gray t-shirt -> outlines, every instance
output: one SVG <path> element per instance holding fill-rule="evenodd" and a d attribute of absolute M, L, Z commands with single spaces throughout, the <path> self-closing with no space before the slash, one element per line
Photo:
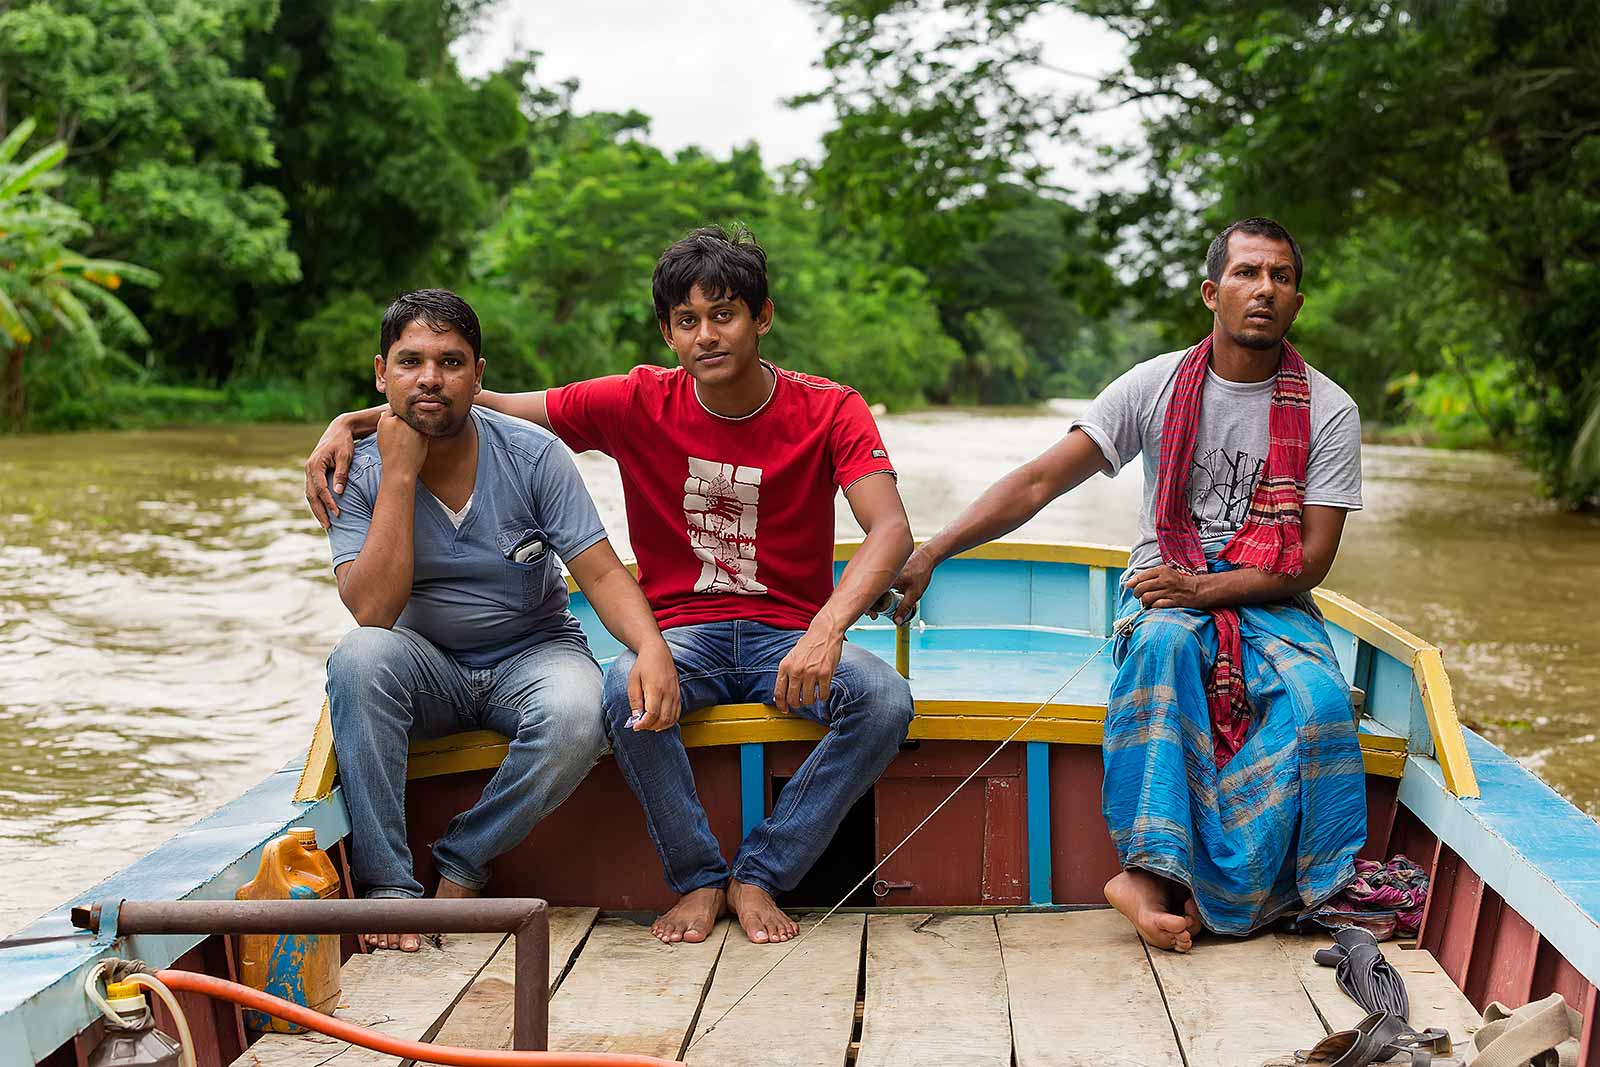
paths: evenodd
<path fill-rule="evenodd" d="M 418 481 L 415 494 L 412 592 L 396 624 L 418 632 L 469 668 L 485 668 L 545 640 L 564 637 L 584 641 L 581 627 L 568 608 L 568 594 L 556 557 L 569 561 L 607 535 L 569 451 L 550 432 L 527 422 L 475 406 L 470 413 L 478 430 L 478 466 L 470 505 L 457 528 L 441 503 Z M 359 555 L 369 530 L 381 476 L 381 460 L 374 434 L 359 442 L 329 535 L 334 569 Z"/>
<path fill-rule="evenodd" d="M 1208 369 L 1189 481 L 1190 508 L 1204 549 L 1209 556 L 1220 550 L 1243 523 L 1268 451 L 1270 407 L 1275 380 L 1244 384 L 1224 380 Z M 1099 447 L 1115 474 L 1138 455 L 1144 455 L 1144 489 L 1138 540 L 1130 556 L 1131 571 L 1161 563 L 1154 522 L 1162 427 L 1177 371 L 1186 351 L 1163 354 L 1134 366 L 1106 388 L 1068 429 L 1083 429 Z M 1332 380 L 1309 366 L 1311 432 L 1304 503 L 1356 510 L 1362 508 L 1359 412 L 1352 398 Z"/>

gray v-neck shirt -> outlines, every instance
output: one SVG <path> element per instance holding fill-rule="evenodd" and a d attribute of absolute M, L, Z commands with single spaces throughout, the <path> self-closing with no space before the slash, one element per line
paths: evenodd
<path fill-rule="evenodd" d="M 478 465 L 470 506 L 457 529 L 441 504 L 419 480 L 415 493 L 413 582 L 410 597 L 396 624 L 414 630 L 470 668 L 488 667 L 545 640 L 561 637 L 584 641 L 581 627 L 569 610 L 567 589 L 556 557 L 569 561 L 607 535 L 568 449 L 550 433 L 536 425 L 475 406 L 470 413 L 478 431 Z M 366 539 L 383 471 L 375 434 L 359 441 L 329 534 L 334 568 L 358 556 Z"/>
<path fill-rule="evenodd" d="M 1206 555 L 1218 553 L 1243 523 L 1268 451 L 1270 409 L 1275 380 L 1252 383 L 1227 382 L 1208 369 L 1188 486 L 1190 509 Z M 1137 570 L 1160 564 L 1154 517 L 1163 424 L 1175 379 L 1186 350 L 1164 354 L 1134 366 L 1106 388 L 1068 429 L 1082 429 L 1097 444 L 1111 467 L 1113 476 L 1136 457 L 1143 455 L 1144 487 L 1138 538 L 1130 556 L 1130 569 Z M 1359 412 L 1354 401 L 1340 386 L 1308 364 L 1311 430 L 1304 503 L 1356 510 L 1362 508 Z"/>

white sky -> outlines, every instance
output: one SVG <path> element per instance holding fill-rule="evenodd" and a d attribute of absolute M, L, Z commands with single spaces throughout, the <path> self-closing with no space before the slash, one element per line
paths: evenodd
<path fill-rule="evenodd" d="M 539 79 L 549 85 L 573 77 L 581 84 L 574 103 L 580 111 L 636 109 L 652 117 L 650 142 L 670 152 L 695 144 L 722 158 L 734 147 L 757 141 L 768 167 L 820 155 L 820 138 L 832 122 L 827 108 L 788 109 L 782 99 L 822 87 L 825 75 L 815 67 L 827 40 L 811 8 L 799 0 L 589 0 L 579 3 L 544 0 L 504 0 L 480 32 L 458 49 L 465 74 L 476 75 L 494 68 L 515 49 L 530 48 L 541 52 Z M 1123 61 L 1123 41 L 1092 19 L 1065 11 L 1037 18 L 1031 31 L 1045 45 L 1043 59 L 1055 67 L 1097 76 Z M 1076 154 L 1053 144 L 1038 147 L 1059 183 L 1077 189 L 1108 184 L 1088 174 Z M 1130 108 L 1093 117 L 1084 125 L 1097 140 L 1122 142 L 1137 134 L 1137 116 Z M 1046 73 L 1050 84 L 1077 89 L 1089 83 Z"/>

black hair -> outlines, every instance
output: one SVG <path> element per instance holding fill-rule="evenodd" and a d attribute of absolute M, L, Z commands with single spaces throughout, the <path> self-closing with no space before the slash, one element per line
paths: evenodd
<path fill-rule="evenodd" d="M 749 308 L 753 317 L 759 316 L 769 294 L 766 270 L 766 255 L 747 226 L 736 225 L 731 234 L 718 225 L 698 228 L 668 247 L 657 261 L 652 281 L 652 294 L 658 322 L 667 323 L 672 308 L 687 302 L 696 283 L 712 299 L 734 298 L 743 301 Z"/>
<path fill-rule="evenodd" d="M 1303 284 L 1303 261 L 1300 247 L 1295 239 L 1281 224 L 1270 218 L 1257 216 L 1244 219 L 1232 223 L 1214 238 L 1209 246 L 1205 261 L 1207 278 L 1214 283 L 1220 283 L 1227 260 L 1231 236 L 1236 232 L 1263 237 L 1287 243 L 1291 250 L 1297 290 Z"/>
<path fill-rule="evenodd" d="M 447 289 L 417 289 L 399 296 L 385 309 L 380 328 L 380 353 L 386 359 L 390 349 L 410 324 L 420 322 L 438 334 L 454 330 L 469 344 L 475 359 L 481 357 L 481 330 L 478 317 L 469 304 L 456 294 Z"/>

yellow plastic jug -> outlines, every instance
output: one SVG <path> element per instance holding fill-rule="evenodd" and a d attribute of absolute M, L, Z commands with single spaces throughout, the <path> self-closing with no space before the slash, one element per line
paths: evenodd
<path fill-rule="evenodd" d="M 269 934 L 241 936 L 241 978 L 246 985 L 331 1015 L 339 997 L 340 951 L 338 935 Z M 314 829 L 296 828 L 265 845 L 256 878 L 238 889 L 237 900 L 271 900 L 330 898 L 339 895 L 340 881 L 328 854 L 317 848 Z M 259 1012 L 246 1010 L 243 1021 L 251 1031 L 303 1032 L 305 1028 Z"/>

